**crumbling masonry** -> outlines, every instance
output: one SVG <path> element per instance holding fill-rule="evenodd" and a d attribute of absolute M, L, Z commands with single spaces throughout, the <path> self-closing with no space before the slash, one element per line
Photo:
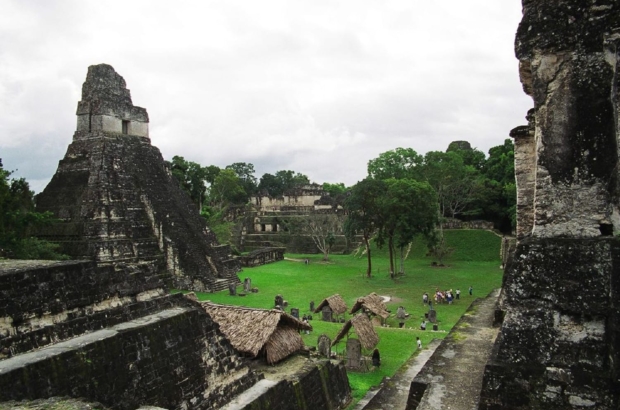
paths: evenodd
<path fill-rule="evenodd" d="M 517 127 L 511 134 L 515 141 L 515 166 L 518 196 L 518 242 L 515 254 L 505 273 L 501 306 L 505 313 L 500 335 L 485 372 L 480 409 L 562 409 L 573 408 L 616 409 L 620 407 L 620 242 L 620 184 L 618 164 L 620 132 L 618 121 L 620 77 L 620 6 L 615 0 L 523 0 L 523 21 L 517 32 L 516 49 L 524 91 L 533 98 L 535 108 L 528 113 L 529 126 Z"/>

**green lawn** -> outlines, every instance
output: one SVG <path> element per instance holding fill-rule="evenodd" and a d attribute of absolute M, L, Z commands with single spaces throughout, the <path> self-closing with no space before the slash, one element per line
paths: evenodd
<path fill-rule="evenodd" d="M 405 274 L 394 279 L 389 278 L 389 262 L 385 251 L 373 250 L 373 277 L 366 278 L 366 256 L 332 255 L 329 263 L 321 263 L 321 255 L 301 255 L 285 254 L 287 258 L 297 259 L 301 261 L 283 261 L 254 268 L 245 268 L 239 275 L 240 279 L 251 278 L 253 286 L 260 290 L 244 297 L 228 296 L 228 291 L 198 294 L 199 299 L 221 303 L 263 308 L 273 308 L 276 294 L 281 294 L 289 303 L 287 311 L 294 307 L 300 308 L 300 314 L 309 313 L 309 304 L 312 299 L 317 306 L 324 298 L 337 293 L 341 295 L 350 309 L 357 298 L 372 292 L 393 298 L 387 305 L 394 315 L 399 306 L 404 306 L 410 315 L 403 329 L 399 329 L 397 320 L 391 316 L 387 321 L 389 327 L 375 328 L 380 337 L 378 348 L 381 352 L 382 364 L 380 369 L 367 373 L 348 373 L 355 401 L 359 400 L 371 386 L 378 384 L 384 376 L 392 376 L 409 357 L 416 352 L 415 345 L 417 335 L 425 346 L 434 338 L 443 338 L 459 319 L 474 298 L 486 296 L 491 290 L 501 286 L 502 274 L 499 257 L 500 238 L 491 232 L 472 230 L 446 231 L 446 240 L 455 250 L 451 257 L 445 260 L 447 267 L 430 267 L 432 259 L 425 256 L 427 250 L 418 244 L 414 247 L 405 263 Z M 461 300 L 452 303 L 436 306 L 439 332 L 417 330 L 427 309 L 422 303 L 422 294 L 427 291 L 431 296 L 437 288 L 442 289 L 461 289 Z M 315 346 L 319 335 L 324 333 L 333 339 L 343 325 L 319 321 L 321 314 L 313 314 L 312 324 L 314 331 L 309 335 L 302 335 L 306 344 Z M 334 348 L 339 354 L 343 351 L 345 342 L 341 342 Z M 474 297 L 467 295 L 470 284 L 474 290 Z M 307 266 L 303 261 L 306 257 L 310 262 Z"/>

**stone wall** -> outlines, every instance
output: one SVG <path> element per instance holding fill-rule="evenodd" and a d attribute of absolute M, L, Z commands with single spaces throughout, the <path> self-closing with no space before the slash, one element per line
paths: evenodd
<path fill-rule="evenodd" d="M 511 134 L 515 139 L 515 170 L 517 178 L 518 241 L 513 259 L 505 270 L 501 308 L 504 318 L 493 355 L 487 364 L 481 396 L 480 409 L 562 409 L 577 408 L 616 409 L 620 407 L 619 306 L 620 278 L 620 222 L 618 209 L 620 205 L 620 171 L 618 165 L 620 130 L 618 122 L 618 74 L 620 35 L 620 11 L 617 1 L 523 0 L 523 21 L 519 27 L 515 44 L 523 90 L 533 98 L 534 109 L 528 113 L 528 125 L 514 129 Z"/>
<path fill-rule="evenodd" d="M 207 314 L 201 308 L 187 305 L 168 309 L 146 317 L 94 332 L 29 353 L 0 361 L 0 401 L 15 400 L 28 400 L 56 396 L 84 397 L 92 401 L 98 401 L 114 409 L 134 409 L 142 405 L 152 405 L 165 408 L 218 409 L 235 395 L 253 385 L 260 378 L 247 368 Z"/>
<path fill-rule="evenodd" d="M 326 360 L 318 363 L 309 362 L 302 370 L 279 382 L 271 387 L 251 402 L 227 406 L 224 410 L 302 410 L 306 409 L 319 410 L 333 410 L 344 409 L 351 400 L 351 392 L 345 367 L 342 363 Z"/>
<path fill-rule="evenodd" d="M 442 227 L 445 229 L 478 229 L 493 230 L 494 226 L 492 222 L 482 220 L 462 221 L 457 219 L 449 218 L 442 222 Z"/>
<path fill-rule="evenodd" d="M 261 248 L 256 250 L 255 250 L 246 255 L 239 257 L 241 263 L 243 267 L 252 267 L 259 266 L 279 261 L 284 260 L 285 248 Z"/>
<path fill-rule="evenodd" d="M 517 186 L 517 198 L 516 202 L 517 210 L 517 221 L 516 236 L 520 239 L 530 235 L 534 226 L 534 206 L 536 174 L 536 146 L 535 137 L 534 110 L 529 111 L 527 117 L 529 124 L 526 126 L 521 126 L 514 129 L 509 134 L 514 140 L 515 181 Z"/>
<path fill-rule="evenodd" d="M 160 298 L 164 293 L 164 285 L 151 263 L 128 266 L 96 266 L 93 262 L 73 262 L 39 263 L 33 266 L 14 266 L 9 262 L 0 263 L 0 358 L 24 352 L 124 321 L 161 309 L 162 302 Z"/>
<path fill-rule="evenodd" d="M 506 313 L 493 358 L 487 366 L 481 404 L 481 409 L 567 409 L 578 404 L 599 409 L 614 409 L 618 402 L 620 358 L 618 350 L 620 311 L 620 280 L 620 241 L 616 238 L 593 238 L 577 242 L 572 239 L 543 239 L 521 241 L 504 281 L 503 296 Z"/>
<path fill-rule="evenodd" d="M 618 136 L 617 119 L 618 109 L 617 76 L 619 32 L 614 33 L 612 28 L 620 26 L 620 19 L 616 2 L 611 0 L 576 3 L 564 0 L 552 3 L 540 0 L 523 1 L 524 16 L 517 33 L 516 54 L 520 61 L 520 74 L 524 89 L 534 100 L 534 142 L 524 143 L 528 151 L 535 147 L 534 157 L 529 153 L 523 153 L 529 159 L 527 164 L 517 164 L 517 174 L 534 172 L 535 181 L 535 195 L 532 199 L 535 221 L 531 235 L 542 237 L 565 236 L 594 237 L 611 228 L 618 214 L 617 198 L 614 193 L 617 189 Z M 533 194 L 523 181 L 518 184 L 518 196 Z"/>
<path fill-rule="evenodd" d="M 294 190 L 293 192 L 286 192 L 282 197 L 272 198 L 268 196 L 255 196 L 250 199 L 251 204 L 260 211 L 276 211 L 302 209 L 313 209 L 317 201 L 320 201 L 321 197 L 325 195 L 325 192 L 321 186 L 317 184 L 310 184 Z"/>

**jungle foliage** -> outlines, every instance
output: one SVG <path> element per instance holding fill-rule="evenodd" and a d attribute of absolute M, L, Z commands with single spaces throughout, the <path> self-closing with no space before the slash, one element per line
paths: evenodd
<path fill-rule="evenodd" d="M 58 245 L 36 238 L 32 234 L 37 228 L 53 222 L 52 214 L 48 212 L 44 213 L 35 212 L 34 199 L 34 194 L 30 189 L 28 182 L 24 178 L 10 179 L 12 172 L 4 169 L 0 158 L 0 257 L 19 259 L 38 259 L 57 260 L 70 259 L 65 255 L 58 253 Z"/>

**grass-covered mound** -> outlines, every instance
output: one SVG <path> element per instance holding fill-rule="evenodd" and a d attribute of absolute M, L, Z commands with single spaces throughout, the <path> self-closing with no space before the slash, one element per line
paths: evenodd
<path fill-rule="evenodd" d="M 384 376 L 392 376 L 396 371 L 416 350 L 415 342 L 416 336 L 420 337 L 424 346 L 435 338 L 443 338 L 459 319 L 474 298 L 486 296 L 491 290 L 501 286 L 502 274 L 499 257 L 501 238 L 491 232 L 478 230 L 445 231 L 446 241 L 455 251 L 445 261 L 446 267 L 431 267 L 433 258 L 427 255 L 427 250 L 422 241 L 415 242 L 405 262 L 405 274 L 394 279 L 389 278 L 389 263 L 386 250 L 373 250 L 373 277 L 366 278 L 366 255 L 332 255 L 328 263 L 321 262 L 322 255 L 285 255 L 289 260 L 253 268 L 246 268 L 238 275 L 242 280 L 247 277 L 252 278 L 252 285 L 258 288 L 260 292 L 241 297 L 228 296 L 228 291 L 210 294 L 198 294 L 201 300 L 263 308 L 273 308 L 276 294 L 281 294 L 289 303 L 287 311 L 294 307 L 300 308 L 300 315 L 309 313 L 309 302 L 314 301 L 317 306 L 325 298 L 336 293 L 342 296 L 350 309 L 358 297 L 374 292 L 391 297 L 388 307 L 394 315 L 399 306 L 404 306 L 410 316 L 405 325 L 405 329 L 399 329 L 397 319 L 391 316 L 387 321 L 388 327 L 376 329 L 380 337 L 378 348 L 381 353 L 382 367 L 370 373 L 348 373 L 355 400 L 361 398 L 370 387 L 379 383 Z M 438 332 L 418 330 L 428 308 L 422 304 L 422 293 L 427 292 L 432 296 L 436 289 L 457 289 L 461 289 L 461 299 L 451 305 L 443 304 L 436 307 L 439 328 Z M 318 335 L 325 333 L 333 340 L 342 325 L 320 321 L 320 314 L 313 314 L 312 324 L 314 331 L 309 335 L 303 335 L 306 345 L 316 345 Z M 339 353 L 343 352 L 345 343 L 341 342 L 334 349 Z M 469 285 L 474 289 L 473 297 L 468 294 Z M 309 259 L 310 263 L 306 265 L 303 259 Z"/>

